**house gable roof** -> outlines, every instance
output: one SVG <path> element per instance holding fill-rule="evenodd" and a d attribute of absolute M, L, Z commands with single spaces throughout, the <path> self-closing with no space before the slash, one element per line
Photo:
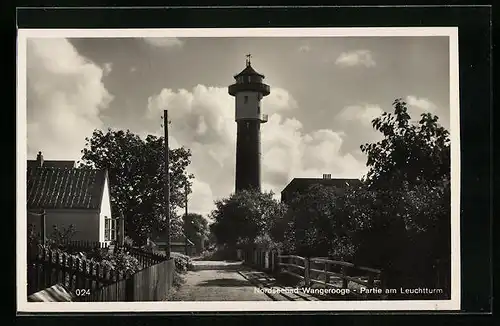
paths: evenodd
<path fill-rule="evenodd" d="M 306 190 L 310 186 L 318 184 L 326 186 L 333 186 L 339 188 L 347 188 L 347 187 L 361 184 L 361 181 L 358 179 L 353 179 L 337 178 L 333 179 L 319 178 L 295 178 L 282 190 L 281 194 L 294 192 L 297 191 L 302 191 Z"/>
<path fill-rule="evenodd" d="M 27 162 L 27 166 L 36 168 L 37 167 L 41 167 L 40 165 L 41 163 L 43 168 L 47 167 L 47 168 L 51 167 L 58 168 L 74 168 L 75 166 L 75 161 L 71 160 L 44 160 L 43 163 L 42 163 L 37 160 L 28 160 Z"/>
<path fill-rule="evenodd" d="M 77 168 L 35 167 L 28 167 L 27 172 L 27 203 L 28 209 L 95 209 L 100 210 L 107 178 L 107 174 L 105 170 L 101 170 Z"/>

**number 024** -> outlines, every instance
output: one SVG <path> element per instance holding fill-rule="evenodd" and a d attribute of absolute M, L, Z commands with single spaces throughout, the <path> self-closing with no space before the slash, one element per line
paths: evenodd
<path fill-rule="evenodd" d="M 76 289 L 75 294 L 78 296 L 83 296 L 90 295 L 90 289 Z"/>

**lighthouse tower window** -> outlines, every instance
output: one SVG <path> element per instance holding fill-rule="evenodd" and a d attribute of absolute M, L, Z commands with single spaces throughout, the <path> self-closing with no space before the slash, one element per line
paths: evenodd
<path fill-rule="evenodd" d="M 244 96 L 244 102 L 245 104 L 248 103 L 248 96 Z"/>

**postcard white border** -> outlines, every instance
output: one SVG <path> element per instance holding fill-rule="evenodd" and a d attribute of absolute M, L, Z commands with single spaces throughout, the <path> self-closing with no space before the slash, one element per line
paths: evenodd
<path fill-rule="evenodd" d="M 409 28 L 270 28 L 188 29 L 19 29 L 17 45 L 18 62 L 17 73 L 17 226 L 17 302 L 18 312 L 155 312 L 232 311 L 236 312 L 255 311 L 420 311 L 459 310 L 461 293 L 460 260 L 460 146 L 459 101 L 458 27 L 411 27 Z M 26 185 L 26 104 L 26 42 L 28 38 L 124 38 L 155 37 L 381 37 L 437 36 L 449 36 L 450 74 L 450 129 L 451 151 L 451 240 L 451 283 L 452 291 L 450 300 L 366 301 L 317 301 L 309 302 L 241 301 L 174 302 L 170 301 L 160 302 L 107 302 L 85 303 L 76 302 L 60 303 L 28 303 L 26 281 Z"/>

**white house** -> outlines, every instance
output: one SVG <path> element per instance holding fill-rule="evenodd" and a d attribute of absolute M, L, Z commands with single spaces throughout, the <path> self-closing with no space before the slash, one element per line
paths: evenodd
<path fill-rule="evenodd" d="M 41 151 L 35 160 L 28 161 L 27 176 L 27 193 L 28 225 L 32 224 L 39 233 L 42 223 L 41 212 L 45 211 L 45 221 L 46 237 L 50 236 L 54 226 L 65 228 L 72 224 L 76 232 L 72 239 L 96 242 L 109 242 L 117 239 L 118 219 L 112 215 L 107 171 L 87 168 L 75 168 L 75 161 L 44 161 Z"/>

